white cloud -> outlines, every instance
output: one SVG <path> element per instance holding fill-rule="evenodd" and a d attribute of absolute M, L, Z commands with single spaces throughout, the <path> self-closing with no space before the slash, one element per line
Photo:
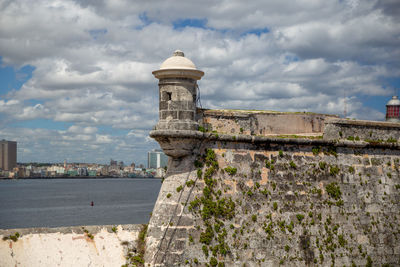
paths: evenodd
<path fill-rule="evenodd" d="M 361 96 L 389 96 L 394 89 L 382 82 L 387 78 L 400 77 L 400 30 L 398 17 L 394 11 L 399 9 L 399 4 L 394 0 L 378 1 L 280 1 L 184 1 L 161 1 L 135 2 L 124 0 L 39 1 L 17 0 L 0 2 L 0 52 L 3 64 L 18 67 L 29 64 L 35 67 L 32 78 L 19 89 L 10 91 L 4 100 L 0 99 L 0 129 L 25 142 L 25 132 L 7 126 L 9 122 L 45 119 L 63 125 L 63 130 L 43 130 L 44 139 L 38 138 L 37 144 L 29 141 L 31 151 L 44 150 L 46 140 L 52 149 L 63 148 L 65 152 L 80 158 L 92 156 L 97 159 L 118 158 L 117 146 L 125 158 L 146 157 L 134 155 L 157 145 L 154 141 L 149 141 L 148 132 L 156 123 L 158 114 L 158 81 L 150 74 L 176 49 L 181 49 L 206 74 L 199 83 L 204 108 L 238 108 L 301 111 L 342 114 L 344 109 L 343 97 L 346 93 L 350 116 L 362 119 L 367 110 L 373 119 L 383 119 L 383 113 L 362 104 Z M 174 29 L 173 22 L 190 18 L 202 20 L 205 28 L 189 27 Z M 70 147 L 78 147 L 89 152 L 77 154 Z M 103 130 L 105 128 L 124 133 L 119 134 Z M 37 157 L 47 158 L 45 152 Z"/>
<path fill-rule="evenodd" d="M 112 143 L 112 138 L 110 136 L 106 135 L 96 135 L 96 143 L 102 144 L 107 143 Z"/>
<path fill-rule="evenodd" d="M 80 133 L 88 134 L 92 134 L 97 132 L 97 128 L 95 127 L 83 127 L 75 125 L 71 125 L 66 132 L 69 133 L 79 134 Z"/>

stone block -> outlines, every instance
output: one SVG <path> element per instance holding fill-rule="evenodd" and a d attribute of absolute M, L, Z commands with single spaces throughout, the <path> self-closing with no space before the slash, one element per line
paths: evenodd
<path fill-rule="evenodd" d="M 161 115 L 160 119 L 163 120 L 167 120 L 178 119 L 178 115 L 177 111 L 169 110 L 163 110 L 161 111 L 160 112 L 160 117 Z"/>
<path fill-rule="evenodd" d="M 175 110 L 177 111 L 186 110 L 187 105 L 187 101 L 169 101 L 168 104 L 168 110 Z"/>
<path fill-rule="evenodd" d="M 186 101 L 186 106 L 183 108 L 186 110 L 191 110 L 195 111 L 196 109 L 196 103 L 193 101 Z M 194 98 L 195 100 L 195 95 Z"/>
<path fill-rule="evenodd" d="M 159 104 L 159 108 L 160 112 L 162 110 L 167 110 L 168 108 L 168 102 L 166 101 L 160 101 Z M 161 117 L 160 117 L 160 119 L 165 119 Z"/>
<path fill-rule="evenodd" d="M 190 216 L 181 216 L 179 219 L 179 226 L 192 226 L 193 224 L 193 218 Z"/>
<path fill-rule="evenodd" d="M 362 234 L 358 234 L 360 235 L 357 235 L 357 243 L 359 244 L 363 244 L 361 245 L 365 244 L 368 244 L 369 242 L 369 240 L 367 236 Z"/>
<path fill-rule="evenodd" d="M 184 110 L 180 110 L 178 114 L 178 118 L 181 120 L 194 120 L 194 111 Z"/>
<path fill-rule="evenodd" d="M 381 209 L 380 205 L 376 204 L 369 204 L 371 205 L 367 205 L 366 210 L 368 212 L 372 213 L 376 213 L 381 211 Z"/>

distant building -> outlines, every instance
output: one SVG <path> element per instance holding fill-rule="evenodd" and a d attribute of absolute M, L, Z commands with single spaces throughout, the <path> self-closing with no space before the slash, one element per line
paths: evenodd
<path fill-rule="evenodd" d="M 78 176 L 78 171 L 76 170 L 70 169 L 72 170 L 68 170 L 67 173 L 68 175 L 73 177 Z"/>
<path fill-rule="evenodd" d="M 83 168 L 78 168 L 77 171 L 79 176 L 88 176 L 88 171 L 86 167 L 81 167 Z"/>
<path fill-rule="evenodd" d="M 110 159 L 110 166 L 117 166 L 117 161 L 115 161 L 112 159 Z"/>
<path fill-rule="evenodd" d="M 148 168 L 152 169 L 163 168 L 167 166 L 168 162 L 168 158 L 162 150 L 153 150 L 148 152 Z"/>
<path fill-rule="evenodd" d="M 386 104 L 386 121 L 391 122 L 400 122 L 400 101 L 397 96 L 393 96 L 391 100 Z"/>
<path fill-rule="evenodd" d="M 54 172 L 58 174 L 64 174 L 65 172 L 65 168 L 62 166 L 53 165 L 47 168 L 47 170 L 51 172 Z"/>
<path fill-rule="evenodd" d="M 0 141 L 0 169 L 8 171 L 10 171 L 17 166 L 17 142 L 13 141 L 7 141 L 3 139 L 3 140 Z"/>

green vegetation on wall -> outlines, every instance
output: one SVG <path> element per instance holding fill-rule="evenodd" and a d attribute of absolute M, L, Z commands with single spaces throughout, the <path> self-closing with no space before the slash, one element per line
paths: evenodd
<path fill-rule="evenodd" d="M 272 259 L 283 265 L 302 265 L 306 264 L 327 265 L 334 265 L 344 259 L 358 258 L 364 260 L 364 264 L 368 264 L 368 257 L 374 262 L 374 255 L 368 255 L 365 245 L 358 246 L 356 236 L 361 234 L 371 239 L 374 230 L 387 224 L 390 218 L 377 220 L 379 214 L 365 211 L 367 202 L 348 200 L 359 196 L 359 188 L 346 181 L 353 181 L 360 175 L 364 177 L 362 186 L 367 188 L 367 181 L 373 179 L 365 171 L 365 166 L 361 169 L 352 165 L 346 165 L 347 161 L 337 160 L 341 156 L 334 147 L 313 147 L 314 160 L 302 158 L 283 149 L 274 154 L 270 153 L 268 157 L 260 156 L 246 162 L 233 162 L 220 170 L 218 160 L 226 160 L 225 153 L 218 155 L 210 148 L 196 162 L 197 176 L 204 184 L 200 194 L 196 195 L 188 206 L 188 210 L 201 220 L 199 238 L 189 237 L 189 243 L 200 248 L 204 258 L 195 258 L 188 260 L 188 264 L 198 264 L 202 262 L 209 266 L 219 266 L 237 261 L 245 261 L 244 256 L 256 252 L 256 247 L 250 246 L 251 241 L 264 240 L 265 246 L 275 248 L 263 257 L 252 256 L 250 260 L 260 263 Z M 396 164 L 388 163 L 385 168 L 396 169 L 396 174 L 386 171 L 386 177 L 398 182 L 399 176 Z M 370 217 L 369 227 L 361 227 L 359 219 L 361 215 Z M 264 167 L 269 170 L 267 183 L 261 181 L 261 174 Z M 392 232 L 396 239 L 400 238 L 400 229 L 397 225 Z M 230 183 L 226 184 L 225 180 L 231 180 L 235 185 L 237 192 L 232 194 L 233 187 Z M 241 169 L 235 164 L 246 165 L 248 169 Z M 386 194 L 386 201 L 394 198 Z M 360 254 L 354 256 L 355 250 Z M 343 192 L 343 182 L 346 188 Z M 367 193 L 366 197 L 373 197 Z M 284 253 L 278 252 L 281 248 Z M 188 186 L 193 186 L 190 182 Z"/>

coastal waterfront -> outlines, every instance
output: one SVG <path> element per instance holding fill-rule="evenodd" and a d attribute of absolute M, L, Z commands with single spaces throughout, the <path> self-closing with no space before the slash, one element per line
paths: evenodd
<path fill-rule="evenodd" d="M 103 179 L 38 179 L 16 180 L 0 180 L 0 229 L 36 227 L 54 227 L 80 225 L 131 224 L 147 223 L 162 184 L 159 179 L 151 179 L 105 178 Z M 94 206 L 90 205 L 93 200 Z"/>

